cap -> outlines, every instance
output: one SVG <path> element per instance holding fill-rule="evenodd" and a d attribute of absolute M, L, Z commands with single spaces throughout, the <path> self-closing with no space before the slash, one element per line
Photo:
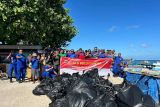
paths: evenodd
<path fill-rule="evenodd" d="M 37 56 L 37 54 L 35 53 L 33 53 L 32 56 Z"/>

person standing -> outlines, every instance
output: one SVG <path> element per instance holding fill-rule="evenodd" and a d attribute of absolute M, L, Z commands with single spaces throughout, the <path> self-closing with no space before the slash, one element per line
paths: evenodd
<path fill-rule="evenodd" d="M 16 80 L 18 80 L 17 73 L 17 66 L 16 68 L 17 64 L 17 61 L 15 53 L 12 51 L 11 52 L 7 57 L 7 59 L 10 59 L 9 72 L 8 70 L 10 81 L 10 83 L 12 83 L 12 79 L 13 69 L 14 71 L 14 75 L 15 73 Z"/>
<path fill-rule="evenodd" d="M 112 50 L 106 50 L 106 54 L 105 52 L 107 58 L 112 58 L 113 60 Z"/>
<path fill-rule="evenodd" d="M 86 50 L 85 54 L 85 58 L 92 58 L 91 50 Z"/>
<path fill-rule="evenodd" d="M 77 58 L 81 59 L 85 59 L 85 54 L 82 49 L 81 47 L 78 51 Z"/>
<path fill-rule="evenodd" d="M 72 58 L 77 58 L 77 57 L 73 49 L 71 49 L 68 55 L 67 56 L 67 57 Z"/>
<path fill-rule="evenodd" d="M 102 50 L 100 50 L 99 58 L 106 58 L 105 51 L 103 48 Z"/>
<path fill-rule="evenodd" d="M 113 66 L 113 72 L 115 75 L 119 75 L 121 72 L 121 66 L 123 59 L 120 52 L 119 54 L 118 52 L 118 56 L 116 57 L 115 58 Z"/>
<path fill-rule="evenodd" d="M 35 75 L 37 78 L 39 82 L 40 80 L 40 75 L 39 70 L 40 64 L 39 66 L 40 62 L 38 58 L 37 59 L 37 55 L 38 54 L 34 53 L 33 52 L 31 61 L 32 67 L 32 80 L 34 84 L 35 82 Z"/>
<path fill-rule="evenodd" d="M 58 74 L 59 72 L 60 64 L 60 60 L 59 51 L 55 51 L 53 57 L 53 61 L 54 69 Z"/>
<path fill-rule="evenodd" d="M 66 57 L 66 54 L 62 48 L 60 51 L 59 57 L 60 55 L 60 59 L 62 57 Z"/>
<path fill-rule="evenodd" d="M 99 56 L 99 52 L 97 47 L 94 47 L 94 49 L 92 53 L 92 57 L 94 58 L 98 58 Z"/>
<path fill-rule="evenodd" d="M 19 84 L 20 83 L 25 81 L 26 69 L 27 65 L 26 62 L 26 58 L 23 54 L 23 50 L 19 50 L 19 52 L 16 56 L 17 60 L 17 66 L 18 80 Z M 22 78 L 22 82 L 21 80 Z"/>

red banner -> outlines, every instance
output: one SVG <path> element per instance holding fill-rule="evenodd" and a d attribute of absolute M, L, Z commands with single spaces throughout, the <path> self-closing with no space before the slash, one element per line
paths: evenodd
<path fill-rule="evenodd" d="M 89 70 L 93 68 L 98 68 L 99 70 L 104 69 L 110 69 L 112 65 L 112 61 L 114 61 L 110 58 L 106 58 L 92 59 L 75 59 L 66 57 L 62 57 L 60 63 L 60 68 L 61 70 L 65 69 L 69 69 L 79 71 Z"/>

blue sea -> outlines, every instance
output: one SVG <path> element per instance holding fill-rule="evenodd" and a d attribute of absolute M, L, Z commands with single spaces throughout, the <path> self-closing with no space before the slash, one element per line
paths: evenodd
<path fill-rule="evenodd" d="M 153 63 L 160 62 L 160 60 L 134 60 L 129 64 L 132 65 L 136 65 L 141 64 L 145 62 L 149 62 L 147 63 L 152 65 Z"/>

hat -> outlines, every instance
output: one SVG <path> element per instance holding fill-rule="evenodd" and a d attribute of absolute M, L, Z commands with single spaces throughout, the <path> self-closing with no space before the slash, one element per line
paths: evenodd
<path fill-rule="evenodd" d="M 32 56 L 37 56 L 37 54 L 35 53 L 33 53 Z"/>

